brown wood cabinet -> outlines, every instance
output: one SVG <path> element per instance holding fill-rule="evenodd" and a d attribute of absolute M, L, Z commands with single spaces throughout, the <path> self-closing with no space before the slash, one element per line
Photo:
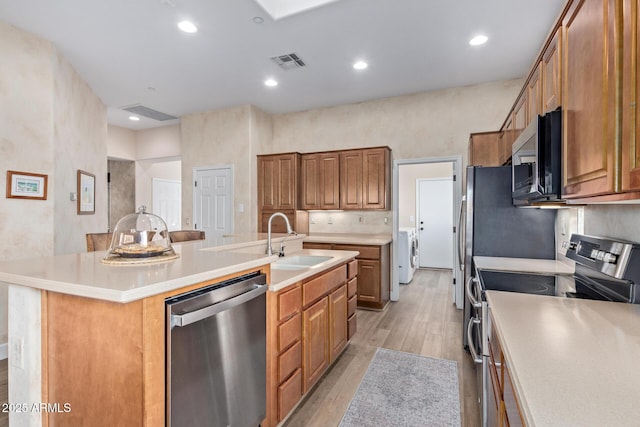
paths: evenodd
<path fill-rule="evenodd" d="M 513 113 L 510 113 L 505 123 L 502 133 L 501 141 L 500 146 L 500 157 L 499 155 L 500 164 L 508 163 L 512 156 L 512 145 L 515 140 L 515 130 L 513 117 Z"/>
<path fill-rule="evenodd" d="M 503 163 L 500 160 L 500 154 L 501 132 L 485 132 L 481 133 L 473 133 L 470 135 L 469 146 L 469 157 L 468 164 L 475 166 L 499 166 Z"/>
<path fill-rule="evenodd" d="M 640 100 L 640 67 L 638 67 L 638 59 L 640 59 L 640 12 L 638 3 L 634 0 L 623 0 L 624 27 L 623 76 L 622 99 L 622 110 L 623 118 L 621 155 L 622 159 L 621 181 L 622 191 L 640 191 L 640 116 L 637 105 Z"/>
<path fill-rule="evenodd" d="M 297 210 L 298 194 L 299 168 L 300 157 L 299 153 L 282 153 L 284 154 L 262 155 L 258 155 L 258 206 L 259 210 Z"/>
<path fill-rule="evenodd" d="M 346 265 L 353 265 L 353 260 L 306 279 L 279 291 L 267 293 L 267 416 L 263 426 L 274 426 L 283 421 L 300 400 L 304 394 L 308 392 L 344 350 L 350 338 L 349 333 L 348 280 L 357 280 L 357 276 L 350 277 L 350 271 Z"/>
<path fill-rule="evenodd" d="M 329 317 L 329 309 L 328 298 L 323 298 L 317 302 L 303 312 L 303 330 L 305 331 L 303 339 L 303 352 L 304 356 L 303 367 L 303 391 L 306 393 L 317 381 L 322 375 L 330 363 Z"/>
<path fill-rule="evenodd" d="M 347 210 L 378 209 L 382 210 L 390 208 L 390 149 L 386 147 L 340 151 L 340 209 Z"/>
<path fill-rule="evenodd" d="M 557 109 L 561 104 L 562 95 L 561 94 L 561 60 L 560 51 L 561 29 L 557 29 L 543 54 L 540 62 L 541 72 L 542 88 L 541 92 L 542 110 L 543 114 Z"/>
<path fill-rule="evenodd" d="M 573 1 L 562 21 L 563 123 L 564 196 L 568 198 L 590 196 L 614 192 L 617 186 L 615 173 L 616 161 L 614 154 L 616 144 L 614 55 L 615 51 L 614 29 L 615 25 L 614 0 L 586 0 L 584 1 Z"/>
<path fill-rule="evenodd" d="M 366 245 L 354 245 L 323 243 L 303 242 L 303 249 L 328 249 L 339 250 L 358 251 L 359 255 L 356 257 L 357 263 L 357 307 L 380 310 L 384 308 L 390 300 L 390 282 L 391 278 L 390 263 L 390 244 L 378 246 Z"/>
<path fill-rule="evenodd" d="M 165 426 L 166 408 L 166 353 L 165 340 L 166 298 L 212 285 L 235 276 L 239 276 L 255 271 L 261 271 L 269 275 L 269 265 L 228 276 L 195 284 L 125 304 L 41 290 L 42 318 L 42 402 L 70 403 L 72 412 L 42 412 L 42 425 L 57 426 Z"/>
<path fill-rule="evenodd" d="M 528 101 L 527 110 L 527 117 L 525 127 L 542 112 L 542 85 L 541 64 L 538 64 L 528 81 L 527 88 L 527 97 Z"/>
<path fill-rule="evenodd" d="M 529 122 L 528 101 L 528 94 L 525 90 L 520 96 L 516 102 L 513 112 L 513 122 L 514 130 L 511 143 L 517 139 L 520 135 Z M 509 153 L 509 157 L 512 155 Z"/>
<path fill-rule="evenodd" d="M 301 200 L 300 205 L 301 209 L 340 209 L 340 157 L 339 152 L 325 152 L 323 153 L 314 153 L 301 155 Z"/>
<path fill-rule="evenodd" d="M 488 337 L 489 341 L 488 388 L 487 392 L 489 400 L 488 405 L 488 416 L 490 420 L 489 425 L 504 427 L 517 426 L 522 426 L 526 425 L 523 418 L 520 404 L 515 394 L 503 350 L 495 331 L 490 327 Z M 495 324 L 493 317 L 491 317 L 491 325 Z"/>

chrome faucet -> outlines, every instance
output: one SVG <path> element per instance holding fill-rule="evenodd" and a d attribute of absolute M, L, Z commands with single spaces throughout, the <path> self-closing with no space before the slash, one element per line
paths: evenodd
<path fill-rule="evenodd" d="M 267 247 L 266 251 L 267 255 L 273 255 L 274 252 L 271 245 L 271 224 L 274 217 L 282 217 L 285 221 L 287 229 L 287 235 L 295 235 L 297 234 L 292 228 L 288 219 L 284 214 L 280 212 L 276 212 L 269 217 L 268 224 L 268 228 Z M 280 249 L 278 253 L 279 257 L 285 257 L 284 248 L 284 240 L 286 240 L 286 235 L 280 245 Z"/>

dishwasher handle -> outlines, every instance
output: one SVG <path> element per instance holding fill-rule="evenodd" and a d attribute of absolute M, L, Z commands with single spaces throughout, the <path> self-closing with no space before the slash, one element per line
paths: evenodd
<path fill-rule="evenodd" d="M 256 284 L 251 285 L 249 290 L 234 297 L 205 307 L 194 311 L 181 314 L 171 314 L 171 327 L 183 327 L 207 318 L 211 317 L 249 301 L 265 293 L 268 288 L 267 284 L 262 285 Z"/>

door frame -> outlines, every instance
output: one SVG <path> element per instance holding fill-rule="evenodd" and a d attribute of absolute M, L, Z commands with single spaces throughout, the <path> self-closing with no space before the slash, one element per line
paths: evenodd
<path fill-rule="evenodd" d="M 456 173 L 452 173 L 452 176 L 448 177 L 428 178 L 420 178 L 416 179 L 416 185 L 415 189 L 416 193 L 415 197 L 416 205 L 416 210 L 415 214 L 416 222 L 416 240 L 418 240 L 418 247 L 425 246 L 420 243 L 419 234 L 419 226 L 418 222 L 420 217 L 420 182 L 435 181 L 445 181 L 443 180 L 451 181 L 452 185 L 456 181 L 453 181 L 453 176 Z M 457 227 L 456 222 L 456 215 L 455 202 L 452 206 L 453 212 L 452 216 L 453 220 L 452 222 L 454 227 Z M 454 246 L 452 261 L 452 273 L 455 268 L 455 254 L 455 248 Z M 418 268 L 420 268 L 420 258 L 418 254 Z M 456 244 L 455 240 L 453 243 Z"/>
<path fill-rule="evenodd" d="M 197 212 L 196 205 L 197 200 L 196 196 L 195 183 L 197 178 L 197 172 L 205 170 L 215 170 L 230 169 L 230 187 L 231 191 L 230 193 L 231 219 L 230 217 L 231 232 L 233 233 L 235 229 L 235 197 L 234 174 L 234 164 L 224 164 L 226 165 L 204 166 L 192 167 L 192 178 L 191 182 L 195 185 L 192 188 L 192 223 L 196 225 L 196 216 Z"/>
<path fill-rule="evenodd" d="M 399 298 L 400 289 L 398 269 L 399 265 L 398 252 L 395 248 L 398 243 L 398 234 L 399 220 L 398 216 L 399 202 L 399 166 L 403 165 L 437 163 L 453 163 L 453 175 L 456 177 L 453 184 L 454 216 L 454 225 L 457 227 L 456 214 L 460 208 L 462 193 L 462 168 L 463 164 L 461 155 L 454 156 L 432 157 L 423 158 L 405 159 L 393 160 L 392 175 L 392 195 L 393 227 L 392 231 L 393 239 L 391 286 L 390 299 L 397 302 Z M 455 282 L 455 291 L 453 294 L 453 301 L 458 309 L 463 309 L 463 277 L 459 268 L 455 268 L 455 262 L 454 264 L 453 274 Z M 460 231 L 456 228 L 456 232 L 452 236 L 453 240 L 454 260 L 456 259 L 457 241 L 457 236 Z"/>

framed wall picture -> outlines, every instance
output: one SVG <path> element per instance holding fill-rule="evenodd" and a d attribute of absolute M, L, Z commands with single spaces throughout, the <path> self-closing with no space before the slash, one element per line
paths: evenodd
<path fill-rule="evenodd" d="M 77 215 L 90 214 L 95 214 L 95 175 L 89 173 L 78 169 L 77 174 Z"/>
<path fill-rule="evenodd" d="M 6 198 L 16 198 L 38 200 L 47 200 L 47 186 L 48 176 L 43 174 L 37 174 L 25 172 L 21 172 L 8 170 L 7 173 Z"/>

